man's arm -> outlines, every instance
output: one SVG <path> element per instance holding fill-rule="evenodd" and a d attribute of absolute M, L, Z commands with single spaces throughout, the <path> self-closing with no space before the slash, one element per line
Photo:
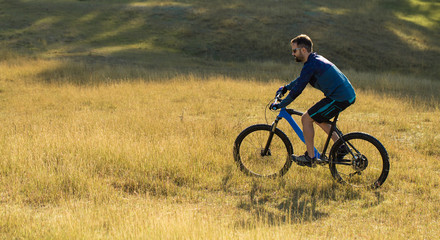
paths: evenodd
<path fill-rule="evenodd" d="M 290 91 L 288 95 L 286 97 L 280 104 L 281 108 L 285 107 L 295 100 L 302 92 L 305 88 L 309 82 L 313 74 L 312 68 L 311 70 L 308 66 L 309 65 L 304 65 L 304 66 L 299 77 L 295 80 L 285 86 Z"/>

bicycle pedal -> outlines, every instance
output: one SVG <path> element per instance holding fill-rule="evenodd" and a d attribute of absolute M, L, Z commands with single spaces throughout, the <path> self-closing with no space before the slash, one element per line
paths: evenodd
<path fill-rule="evenodd" d="M 326 164 L 327 162 L 326 161 L 321 159 L 318 159 L 314 162 L 317 164 L 321 165 L 321 166 Z"/>

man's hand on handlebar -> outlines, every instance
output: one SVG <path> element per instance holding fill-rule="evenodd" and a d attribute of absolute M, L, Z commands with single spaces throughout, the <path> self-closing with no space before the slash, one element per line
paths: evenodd
<path fill-rule="evenodd" d="M 280 109 L 279 103 L 272 103 L 269 108 L 269 109 L 273 110 L 277 110 Z"/>
<path fill-rule="evenodd" d="M 281 98 L 287 91 L 287 88 L 284 86 L 282 86 L 277 90 L 276 95 L 276 96 L 280 95 Z"/>

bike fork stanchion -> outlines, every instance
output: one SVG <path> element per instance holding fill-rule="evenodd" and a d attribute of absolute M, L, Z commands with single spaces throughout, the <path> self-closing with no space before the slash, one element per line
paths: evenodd
<path fill-rule="evenodd" d="M 264 149 L 262 150 L 261 155 L 264 156 L 270 155 L 270 150 L 269 148 L 273 138 L 278 123 L 281 118 L 279 117 L 278 116 L 272 125 L 271 130 L 269 134 L 269 136 Z"/>
<path fill-rule="evenodd" d="M 294 130 L 295 132 L 303 143 L 305 143 L 303 132 L 296 122 L 289 113 L 288 114 L 285 108 L 282 108 L 278 116 L 287 120 Z M 316 148 L 314 148 L 315 157 L 320 158 L 320 154 Z"/>

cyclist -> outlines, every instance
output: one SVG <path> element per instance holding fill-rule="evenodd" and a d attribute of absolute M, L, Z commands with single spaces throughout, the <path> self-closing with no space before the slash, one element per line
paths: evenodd
<path fill-rule="evenodd" d="M 322 56 L 313 51 L 313 43 L 310 37 L 304 34 L 301 34 L 291 40 L 292 55 L 295 57 L 296 62 L 300 62 L 304 63 L 300 76 L 290 83 L 278 89 L 277 94 L 285 94 L 288 90 L 290 91 L 284 100 L 277 104 L 271 104 L 271 109 L 275 110 L 286 107 L 300 95 L 308 83 L 323 92 L 325 97 L 314 105 L 303 115 L 301 119 L 305 141 L 307 150 L 303 156 L 295 157 L 296 161 L 299 165 L 311 167 L 317 159 L 314 153 L 314 122 L 322 128 L 328 134 L 332 126 L 327 122 L 332 118 L 355 102 L 356 96 L 355 92 L 348 78 L 331 62 Z M 333 142 L 339 139 L 335 132 L 332 136 Z"/>

